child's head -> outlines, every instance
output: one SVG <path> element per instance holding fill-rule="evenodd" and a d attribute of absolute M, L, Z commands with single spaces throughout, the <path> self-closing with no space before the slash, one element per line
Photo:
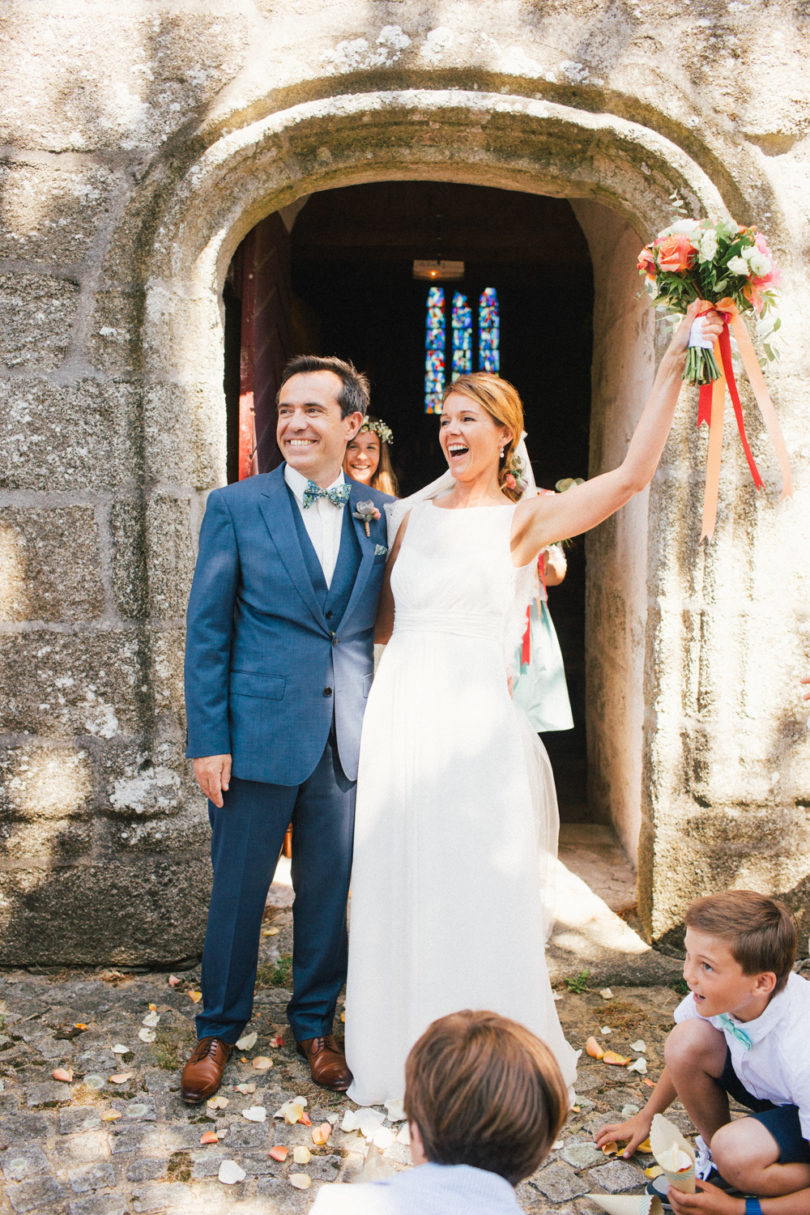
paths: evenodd
<path fill-rule="evenodd" d="M 569 1111 L 568 1093 L 558 1066 L 549 1049 L 523 1025 L 491 1012 L 464 1010 L 435 1020 L 412 1048 L 406 1062 L 404 1107 L 409 1121 L 417 1127 L 426 1159 L 439 1164 L 466 1164 L 502 1175 L 513 1185 L 529 1176 L 545 1157 Z"/>
<path fill-rule="evenodd" d="M 778 901 L 753 891 L 732 890 L 699 898 L 689 906 L 685 919 L 687 928 L 708 936 L 722 939 L 745 975 L 752 976 L 768 972 L 775 974 L 774 994 L 784 988 L 796 956 L 797 944 L 796 927 L 788 909 Z"/>

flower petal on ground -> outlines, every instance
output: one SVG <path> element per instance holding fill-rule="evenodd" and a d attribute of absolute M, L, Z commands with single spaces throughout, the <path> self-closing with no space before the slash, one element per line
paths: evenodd
<path fill-rule="evenodd" d="M 302 1190 L 308 1189 L 311 1185 L 311 1179 L 308 1175 L 300 1173 L 291 1173 L 288 1178 L 289 1182 L 294 1188 Z"/>
<path fill-rule="evenodd" d="M 217 1095 L 209 1099 L 206 1103 L 207 1107 L 212 1110 L 223 1109 L 229 1104 L 229 1099 L 221 1095 Z"/>
<path fill-rule="evenodd" d="M 311 1153 L 309 1149 L 306 1145 L 296 1145 L 293 1149 L 293 1159 L 295 1164 L 300 1165 L 304 1165 L 310 1162 L 311 1158 Z"/>
<path fill-rule="evenodd" d="M 269 1156 L 279 1162 L 284 1162 L 288 1156 L 289 1150 L 286 1145 L 274 1145 L 269 1151 Z"/>
<path fill-rule="evenodd" d="M 260 1123 L 266 1121 L 266 1108 L 263 1106 L 252 1106 L 242 1110 L 242 1116 L 250 1121 Z"/>
<path fill-rule="evenodd" d="M 258 1035 L 256 1031 L 251 1031 L 251 1032 L 241 1037 L 237 1040 L 236 1045 L 237 1050 L 243 1051 L 250 1050 L 256 1043 Z"/>
<path fill-rule="evenodd" d="M 255 1057 L 252 1061 L 253 1068 L 258 1071 L 266 1071 L 273 1067 L 273 1059 L 264 1055 Z"/>
<path fill-rule="evenodd" d="M 207 1145 L 219 1142 L 219 1137 L 214 1131 L 208 1131 L 203 1134 L 200 1139 L 200 1145 Z"/>
<path fill-rule="evenodd" d="M 219 1166 L 218 1179 L 225 1184 L 232 1185 L 245 1179 L 246 1175 L 245 1171 L 233 1160 L 223 1160 Z"/>
<path fill-rule="evenodd" d="M 116 1085 L 123 1085 L 133 1078 L 134 1074 L 133 1072 L 116 1073 L 109 1077 L 109 1082 Z"/>
<path fill-rule="evenodd" d="M 160 1015 L 155 1011 L 150 1011 L 144 1016 L 142 1023 L 145 1027 L 155 1028 L 158 1024 L 160 1020 Z"/>
<path fill-rule="evenodd" d="M 641 1056 L 628 1065 L 627 1071 L 636 1072 L 643 1075 L 647 1073 L 647 1063 L 645 1058 Z"/>
<path fill-rule="evenodd" d="M 640 1054 L 646 1053 L 646 1044 L 644 1040 L 640 1039 L 630 1045 L 630 1049 Z"/>
<path fill-rule="evenodd" d="M 591 1057 L 598 1059 L 602 1059 L 605 1053 L 603 1049 L 595 1038 L 592 1036 L 587 1039 L 585 1047 L 586 1053 Z"/>
<path fill-rule="evenodd" d="M 330 1137 L 333 1129 L 331 1124 L 327 1122 L 323 1122 L 318 1126 L 313 1128 L 311 1134 L 312 1140 L 315 1145 L 320 1146 L 324 1145 Z"/>
<path fill-rule="evenodd" d="M 187 994 L 194 1004 L 199 1003 L 202 998 L 202 993 L 197 990 L 190 990 Z"/>
<path fill-rule="evenodd" d="M 402 1098 L 398 1098 L 384 1102 L 387 1115 L 389 1121 L 395 1123 L 405 1120 L 406 1116 L 403 1106 Z"/>
<path fill-rule="evenodd" d="M 625 1057 L 614 1051 L 610 1050 L 603 1055 L 603 1063 L 618 1066 L 626 1066 L 630 1061 L 630 1057 Z"/>
<path fill-rule="evenodd" d="M 608 987 L 600 990 L 600 996 L 605 1000 L 609 1000 L 613 998 L 613 994 L 612 990 Z"/>
<path fill-rule="evenodd" d="M 143 1042 L 148 1044 L 153 1043 L 156 1039 L 156 1033 L 155 1029 L 143 1026 L 138 1033 L 138 1038 Z"/>

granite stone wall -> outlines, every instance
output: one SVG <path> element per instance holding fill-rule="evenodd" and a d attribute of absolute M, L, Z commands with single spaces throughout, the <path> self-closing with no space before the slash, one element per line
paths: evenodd
<path fill-rule="evenodd" d="M 797 678 L 810 667 L 807 355 L 803 329 L 808 283 L 808 13 L 796 4 L 604 2 L 357 0 L 289 5 L 273 0 L 64 0 L 57 6 L 9 0 L 0 17 L 0 758 L 0 964 L 171 962 L 200 951 L 209 878 L 205 808 L 185 765 L 181 675 L 184 610 L 205 494 L 225 479 L 222 284 L 232 252 L 257 220 L 313 191 L 386 178 L 470 182 L 571 198 L 591 248 L 596 286 L 591 473 L 620 457 L 653 369 L 653 325 L 627 258 L 670 217 L 673 191 L 693 214 L 731 215 L 765 228 L 783 267 L 783 357 L 769 378 L 794 462 L 796 497 L 780 504 L 775 461 L 756 418 L 749 428 L 766 487 L 756 494 L 728 430 L 716 537 L 708 549 L 698 543 L 704 447 L 688 392 L 652 491 L 589 540 L 588 643 L 590 780 L 593 804 L 638 858 L 640 909 L 652 939 L 673 942 L 690 897 L 733 882 L 786 894 L 800 910 L 807 896 L 810 751 Z"/>

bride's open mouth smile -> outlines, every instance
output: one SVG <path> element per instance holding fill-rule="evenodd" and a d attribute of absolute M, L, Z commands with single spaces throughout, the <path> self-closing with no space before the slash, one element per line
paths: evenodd
<path fill-rule="evenodd" d="M 447 457 L 449 461 L 467 455 L 469 448 L 459 443 L 452 443 L 447 445 Z"/>

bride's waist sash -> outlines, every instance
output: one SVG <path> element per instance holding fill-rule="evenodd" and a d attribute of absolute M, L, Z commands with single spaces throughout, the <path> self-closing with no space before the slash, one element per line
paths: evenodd
<path fill-rule="evenodd" d="M 449 634 L 501 643 L 504 625 L 500 616 L 460 611 L 412 612 L 399 609 L 395 611 L 394 633 Z"/>

